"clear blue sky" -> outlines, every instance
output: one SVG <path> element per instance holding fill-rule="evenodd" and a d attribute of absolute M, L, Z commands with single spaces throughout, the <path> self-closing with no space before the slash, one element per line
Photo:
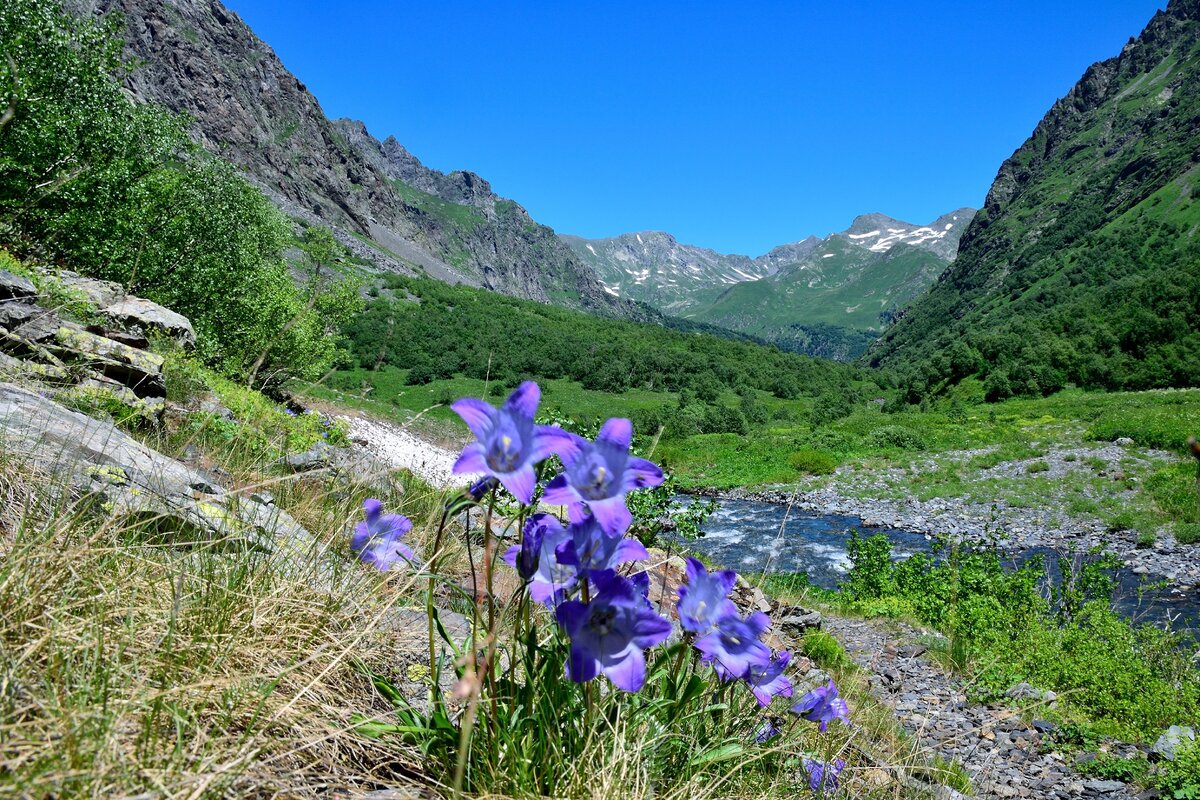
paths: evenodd
<path fill-rule="evenodd" d="M 912 222 L 926 222 L 953 208 L 980 205 L 999 166 L 1092 62 L 1115 55 L 1166 0 L 993 0 L 942 2 L 681 2 L 452 0 L 298 3 L 293 0 L 227 0 L 315 94 L 329 116 L 361 118 L 379 139 L 391 133 L 430 167 L 476 171 L 556 231 L 598 237 L 651 229 L 724 252 L 758 255 L 775 245 L 845 228 L 858 213 L 878 211 Z"/>

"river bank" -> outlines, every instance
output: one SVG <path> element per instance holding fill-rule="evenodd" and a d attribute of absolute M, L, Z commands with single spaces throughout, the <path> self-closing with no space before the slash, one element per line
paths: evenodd
<path fill-rule="evenodd" d="M 1133 575 L 1143 576 L 1147 582 L 1166 581 L 1173 592 L 1184 596 L 1200 590 L 1200 560 L 1195 546 L 1181 544 L 1165 529 L 1149 547 L 1141 546 L 1137 531 L 1112 529 L 1108 523 L 1092 515 L 1072 513 L 1065 503 L 1040 507 L 1015 504 L 1001 497 L 989 502 L 975 502 L 969 495 L 935 497 L 925 500 L 896 490 L 915 477 L 943 468 L 946 462 L 963 464 L 987 451 L 962 451 L 906 469 L 862 470 L 851 467 L 840 467 L 834 475 L 801 485 L 722 490 L 693 490 L 697 494 L 717 499 L 752 500 L 786 506 L 800 512 L 861 518 L 864 528 L 900 529 L 965 543 L 995 543 L 1011 554 L 1040 550 L 1086 552 L 1097 549 L 1116 555 Z M 1056 449 L 1035 460 L 1047 465 L 1039 480 L 1070 479 L 1072 474 L 1101 462 L 1114 473 L 1131 458 L 1129 451 L 1117 444 L 1084 450 Z M 979 481 L 1028 474 L 1028 463 L 1006 461 L 980 473 Z M 1146 450 L 1139 456 L 1149 463 L 1165 462 L 1171 454 Z M 1124 485 L 1113 481 L 1112 495 L 1133 492 Z"/>

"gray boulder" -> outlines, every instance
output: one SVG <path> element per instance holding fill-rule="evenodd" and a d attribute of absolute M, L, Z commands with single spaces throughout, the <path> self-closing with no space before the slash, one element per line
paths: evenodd
<path fill-rule="evenodd" d="M 42 311 L 34 304 L 11 299 L 7 300 L 0 300 L 0 326 L 12 330 L 26 323 Z"/>
<path fill-rule="evenodd" d="M 321 440 L 305 451 L 286 455 L 276 463 L 277 468 L 297 474 L 327 469 L 341 485 L 363 488 L 377 495 L 401 495 L 404 491 L 403 485 L 395 479 L 391 467 L 360 448 L 333 447 Z"/>
<path fill-rule="evenodd" d="M 28 279 L 0 269 L 0 300 L 37 297 L 37 290 L 34 284 Z"/>
<path fill-rule="evenodd" d="M 786 636 L 794 638 L 802 638 L 808 631 L 821 629 L 822 618 L 819 612 L 802 608 L 798 606 L 780 608 L 776 613 L 778 629 Z"/>
<path fill-rule="evenodd" d="M 0 449 L 9 457 L 54 476 L 71 498 L 93 503 L 93 508 L 157 535 L 187 543 L 208 540 L 236 549 L 249 549 L 278 554 L 291 566 L 308 574 L 327 563 L 324 546 L 285 512 L 223 491 L 220 487 L 204 486 L 219 493 L 199 492 L 192 487 L 208 483 L 206 476 L 134 440 L 108 423 L 100 422 L 12 384 L 0 383 Z"/>
<path fill-rule="evenodd" d="M 74 272 L 63 270 L 58 276 L 59 281 L 66 287 L 83 294 L 88 301 L 97 308 L 104 308 L 118 302 L 122 301 L 126 295 L 124 288 L 118 283 L 85 277 Z"/>
<path fill-rule="evenodd" d="M 164 333 L 185 346 L 193 346 L 196 342 L 196 336 L 190 320 L 178 313 L 145 299 L 130 296 L 102 309 L 102 313 L 130 331 L 144 335 L 154 332 Z"/>
<path fill-rule="evenodd" d="M 138 349 L 86 331 L 74 326 L 62 325 L 56 335 L 60 354 L 78 362 L 103 375 L 126 385 L 140 397 L 165 397 L 165 383 L 161 371 L 164 359 L 159 355 Z"/>
<path fill-rule="evenodd" d="M 1155 760 L 1161 760 L 1174 761 L 1177 756 L 1177 752 L 1183 744 L 1196 741 L 1196 734 L 1193 728 L 1186 726 L 1172 725 L 1167 731 L 1160 735 L 1151 749 L 1151 757 Z"/>

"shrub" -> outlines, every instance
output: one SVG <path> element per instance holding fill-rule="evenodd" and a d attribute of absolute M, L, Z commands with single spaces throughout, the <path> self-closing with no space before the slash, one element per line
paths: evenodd
<path fill-rule="evenodd" d="M 1028 474 L 1035 474 L 1050 471 L 1050 466 L 1046 461 L 1040 460 L 1031 462 L 1028 466 L 1026 470 Z"/>
<path fill-rule="evenodd" d="M 832 474 L 837 466 L 837 459 L 832 455 L 826 452 L 806 448 L 793 453 L 790 459 L 791 467 L 799 472 L 814 475 L 823 475 Z"/>
<path fill-rule="evenodd" d="M 1187 545 L 1200 543 L 1200 524 L 1194 523 L 1182 523 L 1176 525 L 1173 531 L 1176 540 L 1181 544 Z"/>
<path fill-rule="evenodd" d="M 901 426 L 890 425 L 881 427 L 871 432 L 867 438 L 867 443 L 873 447 L 881 448 L 888 447 L 906 450 L 925 450 L 925 444 L 919 434 L 912 430 Z"/>

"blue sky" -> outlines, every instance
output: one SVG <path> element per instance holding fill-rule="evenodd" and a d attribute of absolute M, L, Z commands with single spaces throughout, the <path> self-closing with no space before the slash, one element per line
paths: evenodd
<path fill-rule="evenodd" d="M 927 222 L 956 207 L 981 204 L 1000 163 L 1021 144 L 1054 100 L 1066 93 L 1090 63 L 1116 54 L 1166 0 L 1039 0 L 927 2 L 540 2 L 482 1 L 297 3 L 293 0 L 227 0 L 315 94 L 329 116 L 361 118 L 379 139 L 391 133 L 430 167 L 475 171 L 556 231 L 598 238 L 638 230 L 667 230 L 683 241 L 729 252 L 759 255 L 775 245 L 846 228 L 856 214 L 876 210 L 910 222 Z"/>

